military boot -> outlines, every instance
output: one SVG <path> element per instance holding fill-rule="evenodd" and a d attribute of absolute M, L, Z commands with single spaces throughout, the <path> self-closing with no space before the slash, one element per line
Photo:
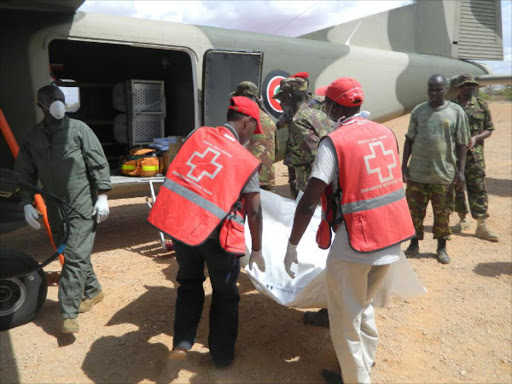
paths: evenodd
<path fill-rule="evenodd" d="M 479 238 L 494 242 L 496 242 L 499 240 L 499 236 L 493 232 L 487 227 L 486 218 L 480 218 L 476 220 L 478 221 L 477 227 L 475 232 L 475 236 Z"/>
<path fill-rule="evenodd" d="M 418 255 L 419 253 L 419 243 L 418 239 L 414 238 L 413 239 L 412 238 L 408 247 L 405 251 L 404 254 L 405 252 L 406 257 L 414 257 Z"/>
<path fill-rule="evenodd" d="M 312 311 L 309 311 L 305 312 L 303 318 L 305 323 L 310 325 L 322 327 L 329 328 L 329 323 L 328 310 L 326 309 L 322 309 L 316 312 Z"/>
<path fill-rule="evenodd" d="M 322 369 L 322 375 L 324 378 L 326 382 L 326 384 L 344 384 L 343 380 L 342 379 L 341 373 L 336 372 L 328 369 Z"/>
<path fill-rule="evenodd" d="M 438 243 L 437 250 L 436 255 L 437 253 L 437 261 L 443 264 L 449 264 L 451 260 L 447 252 L 446 247 L 446 239 L 438 239 Z"/>
<path fill-rule="evenodd" d="M 83 300 L 80 305 L 79 309 L 79 313 L 82 313 L 90 311 L 93 307 L 95 305 L 100 302 L 104 299 L 104 295 L 103 291 L 99 291 L 101 292 L 93 298 Z"/>
<path fill-rule="evenodd" d="M 75 333 L 79 332 L 79 326 L 78 322 L 76 318 L 65 318 L 67 319 L 63 319 L 62 329 L 62 333 Z"/>
<path fill-rule="evenodd" d="M 470 225 L 470 219 L 465 215 L 460 215 L 459 213 L 459 222 L 454 225 L 451 229 L 453 233 L 460 233 L 464 230 L 468 229 Z"/>

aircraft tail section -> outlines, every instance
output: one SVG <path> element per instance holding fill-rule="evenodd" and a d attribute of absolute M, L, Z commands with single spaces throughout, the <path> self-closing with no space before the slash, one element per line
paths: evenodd
<path fill-rule="evenodd" d="M 461 0 L 457 1 L 445 0 L 421 0 L 406 6 L 345 23 L 301 36 L 305 38 L 326 41 L 343 44 L 403 52 L 429 54 L 461 59 L 482 60 L 503 60 L 502 26 L 501 21 L 501 0 Z"/>

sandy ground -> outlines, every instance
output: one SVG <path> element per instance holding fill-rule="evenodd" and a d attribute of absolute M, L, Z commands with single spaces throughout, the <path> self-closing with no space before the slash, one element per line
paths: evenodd
<path fill-rule="evenodd" d="M 147 382 L 170 383 L 323 383 L 320 371 L 323 367 L 336 368 L 337 362 L 327 329 L 303 325 L 301 311 L 280 306 L 257 292 L 243 272 L 239 281 L 242 297 L 240 305 L 240 325 L 235 364 L 227 370 L 216 370 L 207 351 L 208 308 L 211 300 L 209 281 L 205 282 L 207 298 L 195 345 L 186 362 L 168 362 L 167 356 L 172 340 L 177 265 L 172 254 L 162 252 L 156 231 L 146 224 L 148 208 L 143 197 L 111 201 L 111 216 L 98 233 L 93 261 L 106 295 L 105 300 L 90 312 L 80 315 L 80 333 L 75 337 L 61 334 L 56 285 L 50 285 L 47 301 L 32 323 L 0 333 L 0 383 L 128 383 Z M 430 236 L 432 216 L 428 213 L 426 240 L 421 243 L 421 255 L 410 261 L 428 291 L 426 295 L 410 301 L 393 300 L 388 307 L 376 310 L 381 342 L 372 374 L 374 382 L 391 383 L 510 383 L 512 379 L 511 356 L 511 273 L 511 212 L 512 180 L 511 129 L 512 107 L 511 103 L 493 103 L 491 107 L 497 130 L 486 143 L 488 183 L 490 205 L 490 225 L 501 237 L 497 244 L 476 239 L 473 234 L 476 224 L 463 234 L 455 235 L 447 246 L 453 263 L 441 266 L 435 259 L 435 243 Z M 51 254 L 45 234 L 25 228 L 1 237 L 1 245 L 25 250 L 40 260 Z M 387 123 L 396 133 L 401 147 L 410 116 L 404 116 Z M 281 163 L 277 165 L 278 193 L 287 196 L 286 169 Z M 56 261 L 45 269 L 53 278 L 60 267 Z"/>

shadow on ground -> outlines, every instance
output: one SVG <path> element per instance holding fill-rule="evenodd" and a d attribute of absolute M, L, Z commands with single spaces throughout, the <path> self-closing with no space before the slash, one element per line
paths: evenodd
<path fill-rule="evenodd" d="M 488 193 L 494 195 L 502 197 L 512 197 L 512 180 L 508 179 L 501 179 L 486 177 L 485 182 L 487 189 Z"/>
<path fill-rule="evenodd" d="M 476 266 L 473 270 L 476 274 L 483 276 L 490 277 L 497 277 L 503 275 L 512 275 L 512 262 L 490 262 L 488 263 L 481 263 Z"/>
<path fill-rule="evenodd" d="M 302 312 L 281 306 L 256 292 L 247 275 L 241 274 L 239 284 L 241 295 L 239 318 L 239 328 L 235 364 L 227 369 L 216 369 L 207 351 L 208 329 L 208 312 L 211 302 L 211 295 L 207 295 L 196 339 L 196 348 L 190 352 L 186 361 L 174 361 L 166 359 L 171 346 L 155 340 L 160 334 L 172 336 L 176 290 L 166 287 L 145 286 L 146 292 L 113 315 L 105 326 L 109 327 L 126 324 L 133 324 L 138 328 L 118 336 L 105 336 L 94 341 L 81 366 L 84 372 L 94 383 L 136 383 L 149 380 L 159 383 L 179 382 L 188 380 L 192 383 L 219 382 L 254 383 L 264 380 L 268 382 L 323 383 L 319 371 L 321 367 L 335 368 L 337 364 L 328 329 L 307 326 L 302 323 Z M 269 316 L 277 320 L 273 323 L 258 321 Z M 272 359 L 272 373 L 268 371 L 269 359 Z M 275 334 L 281 335 L 280 340 L 275 340 Z"/>

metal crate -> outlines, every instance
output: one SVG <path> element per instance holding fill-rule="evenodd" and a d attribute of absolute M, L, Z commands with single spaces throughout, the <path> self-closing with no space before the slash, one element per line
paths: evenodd
<path fill-rule="evenodd" d="M 142 113 L 155 113 L 162 114 L 165 118 L 165 113 L 166 105 L 165 107 L 164 81 L 138 80 L 129 80 L 127 85 L 128 95 L 128 100 L 130 101 L 131 109 L 134 115 Z"/>
<path fill-rule="evenodd" d="M 153 138 L 162 137 L 164 136 L 164 120 L 162 115 L 153 115 L 139 114 L 132 117 L 131 122 L 131 135 L 130 140 L 132 146 L 151 143 L 153 142 Z"/>

